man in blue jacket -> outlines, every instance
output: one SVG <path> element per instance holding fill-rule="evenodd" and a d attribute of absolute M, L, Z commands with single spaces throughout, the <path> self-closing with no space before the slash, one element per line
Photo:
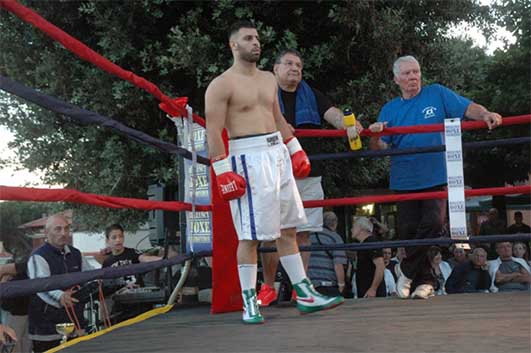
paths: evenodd
<path fill-rule="evenodd" d="M 382 131 L 386 127 L 408 126 L 443 123 L 445 118 L 467 118 L 485 122 L 491 130 L 502 123 L 501 116 L 438 84 L 422 87 L 420 65 L 413 56 L 404 56 L 397 59 L 393 65 L 394 81 L 400 89 L 402 95 L 385 104 L 380 113 L 377 122 L 368 126 L 371 131 L 377 133 Z M 439 191 L 445 189 L 447 181 L 444 152 L 436 152 L 410 155 L 392 156 L 391 161 L 390 188 L 401 193 Z M 447 200 L 421 200 L 401 202 L 398 209 L 399 238 L 404 240 L 439 237 L 442 233 L 446 212 Z M 426 289 L 427 293 L 415 293 L 417 297 L 427 297 L 429 285 L 433 285 L 436 280 L 431 273 L 430 265 L 426 258 L 426 247 L 408 247 L 407 256 L 397 268 L 397 294 L 402 298 L 409 298 L 411 284 L 413 279 L 428 286 L 420 286 Z M 370 145 L 371 149 L 401 148 L 411 148 L 444 145 L 443 133 L 421 133 L 419 134 L 404 134 L 380 137 L 375 136 L 371 138 Z"/>

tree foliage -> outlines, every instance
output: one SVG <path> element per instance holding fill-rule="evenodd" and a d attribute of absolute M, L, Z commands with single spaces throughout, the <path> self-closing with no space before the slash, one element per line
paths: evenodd
<path fill-rule="evenodd" d="M 41 218 L 45 214 L 49 215 L 58 212 L 59 204 L 16 202 L 0 202 L 0 241 L 4 242 L 4 247 L 17 258 L 26 255 L 31 251 L 31 247 L 25 238 L 21 236 L 22 232 L 18 227 L 22 224 Z"/>
<path fill-rule="evenodd" d="M 263 51 L 259 66 L 271 71 L 275 54 L 288 47 L 298 48 L 305 58 L 304 74 L 306 79 L 329 96 L 340 107 L 351 106 L 365 126 L 374 121 L 382 105 L 399 92 L 392 81 L 391 64 L 398 55 L 413 54 L 420 59 L 426 82 L 439 82 L 475 98 L 483 98 L 507 85 L 499 71 L 504 60 L 519 66 L 520 54 L 509 54 L 512 48 L 491 58 L 467 40 L 451 39 L 447 36 L 449 27 L 464 21 L 488 28 L 495 23 L 490 9 L 474 0 L 401 0 L 317 1 L 313 2 L 285 1 L 252 2 L 221 0 L 215 2 L 150 0 L 108 2 L 22 1 L 48 20 L 119 65 L 149 79 L 170 96 L 188 96 L 193 107 L 202 115 L 205 89 L 211 80 L 231 65 L 231 55 L 227 45 L 227 30 L 236 19 L 253 19 L 259 29 Z M 171 157 L 100 128 L 73 125 L 69 119 L 31 106 L 27 108 L 15 98 L 3 95 L 0 122 L 15 133 L 16 139 L 11 146 L 19 151 L 19 159 L 29 170 L 44 170 L 47 182 L 58 183 L 83 191 L 111 195 L 145 198 L 147 185 L 152 182 L 176 183 L 178 176 Z M 120 121 L 132 127 L 168 141 L 175 140 L 174 127 L 157 108 L 157 102 L 143 91 L 80 60 L 34 28 L 3 10 L 1 15 L 0 73 L 74 104 Z M 387 163 L 385 159 L 331 161 L 325 176 L 326 197 L 354 195 L 356 190 L 368 187 L 387 187 Z M 96 229 L 112 218 L 133 225 L 144 217 L 145 213 L 90 208 L 83 211 L 88 219 L 83 221 Z M 323 152 L 343 151 L 347 147 L 345 141 L 322 140 Z M 505 20 L 523 28 L 518 18 L 523 12 L 514 4 L 514 10 L 506 12 Z M 521 96 L 514 96 L 511 113 L 528 113 Z M 525 42 L 523 33 L 518 45 Z"/>
<path fill-rule="evenodd" d="M 493 56 L 485 63 L 483 71 L 484 77 L 474 90 L 474 95 L 479 102 L 505 116 L 529 114 L 531 110 L 531 18 L 523 15 L 531 13 L 531 2 L 523 0 L 502 0 L 494 8 L 494 14 L 498 24 L 508 29 L 514 36 L 516 40 L 514 44 L 506 45 L 503 50 L 496 50 Z M 468 162 L 465 167 L 472 186 L 483 187 L 504 185 L 505 182 L 511 183 L 520 182 L 528 179 L 531 159 L 529 145 L 525 144 L 501 148 L 486 149 L 469 152 L 465 157 Z M 491 133 L 482 132 L 469 134 L 472 139 L 489 140 L 514 137 L 529 136 L 529 125 L 522 125 L 514 127 L 499 129 Z"/>

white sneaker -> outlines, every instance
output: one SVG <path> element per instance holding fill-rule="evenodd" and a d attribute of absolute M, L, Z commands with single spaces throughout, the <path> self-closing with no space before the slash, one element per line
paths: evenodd
<path fill-rule="evenodd" d="M 243 310 L 243 315 L 242 319 L 244 323 L 249 324 L 261 324 L 265 321 L 259 310 L 256 293 L 255 289 L 250 289 L 248 290 L 243 290 L 242 294 L 243 298 L 244 305 Z"/>
<path fill-rule="evenodd" d="M 398 296 L 399 297 L 403 299 L 409 298 L 411 285 L 412 283 L 412 279 L 407 278 L 403 273 L 400 268 L 400 263 L 399 263 L 395 265 L 395 272 L 397 275 L 396 291 Z"/>
<path fill-rule="evenodd" d="M 428 284 L 423 284 L 416 287 L 415 291 L 411 294 L 411 298 L 414 299 L 427 299 L 430 297 L 435 295 L 433 286 Z"/>
<path fill-rule="evenodd" d="M 293 285 L 296 292 L 297 308 L 302 314 L 310 313 L 322 310 L 327 310 L 336 307 L 344 302 L 344 298 L 341 296 L 331 297 L 325 296 L 316 291 L 310 280 L 306 278 L 299 283 Z"/>

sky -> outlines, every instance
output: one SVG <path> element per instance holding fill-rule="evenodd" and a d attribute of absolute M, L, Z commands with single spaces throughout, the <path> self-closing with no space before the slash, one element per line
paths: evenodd
<path fill-rule="evenodd" d="M 25 169 L 19 171 L 18 172 L 14 166 L 0 169 L 0 185 L 9 186 L 26 186 L 28 183 L 35 187 L 50 187 L 42 182 L 39 173 L 31 172 Z M 16 157 L 16 151 L 9 148 L 8 143 L 14 139 L 13 134 L 4 126 L 0 125 L 0 158 L 4 160 L 7 159 L 12 159 Z"/>
<path fill-rule="evenodd" d="M 495 49 L 503 47 L 504 43 L 503 38 L 507 39 L 510 42 L 514 42 L 514 38 L 509 32 L 502 28 L 498 28 L 494 39 L 491 39 L 488 44 L 485 38 L 477 28 L 464 25 L 460 25 L 455 27 L 450 34 L 458 36 L 464 33 L 472 39 L 476 46 L 485 48 L 487 53 L 492 54 Z M 41 174 L 24 170 L 18 170 L 14 167 L 5 167 L 0 170 L 0 185 L 11 186 L 21 186 L 48 187 L 61 187 L 58 185 L 53 186 L 45 185 L 41 180 Z M 1 159 L 16 159 L 16 151 L 9 149 L 8 144 L 14 137 L 7 127 L 0 125 L 0 155 Z M 496 0 L 480 0 L 481 3 L 487 5 Z"/>

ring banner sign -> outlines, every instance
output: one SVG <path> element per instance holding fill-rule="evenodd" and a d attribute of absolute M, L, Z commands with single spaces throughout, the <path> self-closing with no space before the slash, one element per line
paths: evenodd
<path fill-rule="evenodd" d="M 445 119 L 444 124 L 445 128 L 446 160 L 447 174 L 448 196 L 449 222 L 451 238 L 456 239 L 468 239 L 465 201 L 463 163 L 461 124 L 461 119 Z"/>
<path fill-rule="evenodd" d="M 184 159 L 184 202 L 206 205 L 210 204 L 209 167 L 202 164 L 197 163 L 195 158 L 192 160 Z M 202 212 L 194 210 L 190 211 L 186 211 L 186 252 L 212 251 L 212 235 L 211 212 Z M 206 129 L 195 123 L 190 127 L 186 122 L 182 125 L 176 124 L 179 130 L 179 138 L 183 147 L 203 157 L 207 157 Z"/>

